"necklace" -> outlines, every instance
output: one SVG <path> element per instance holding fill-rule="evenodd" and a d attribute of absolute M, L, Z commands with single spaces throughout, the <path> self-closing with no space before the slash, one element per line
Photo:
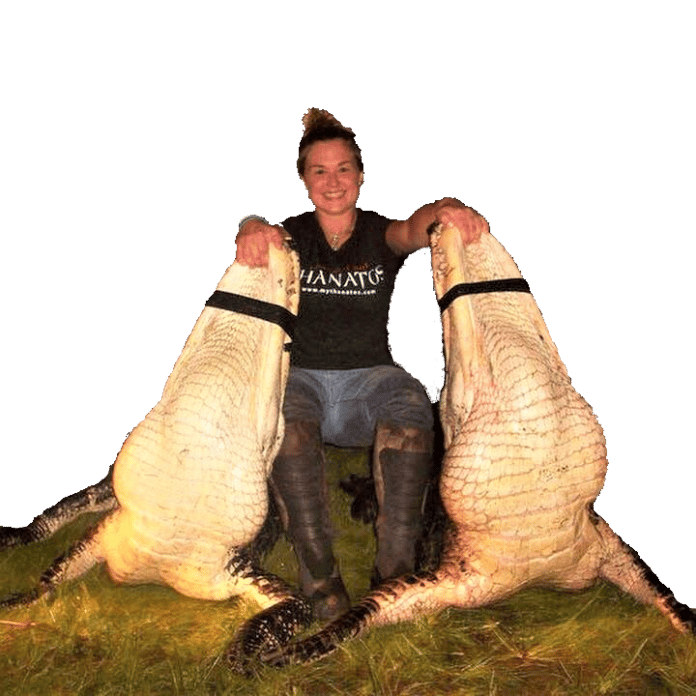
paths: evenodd
<path fill-rule="evenodd" d="M 329 244 L 333 250 L 337 250 L 345 240 L 338 241 L 345 235 L 345 239 L 348 239 L 350 237 L 354 230 L 357 218 L 357 211 L 354 211 L 351 223 L 347 228 L 340 232 L 333 234 L 329 242 Z"/>

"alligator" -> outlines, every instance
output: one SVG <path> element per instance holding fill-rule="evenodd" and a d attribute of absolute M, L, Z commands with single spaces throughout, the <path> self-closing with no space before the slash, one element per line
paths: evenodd
<path fill-rule="evenodd" d="M 261 653 L 261 661 L 274 666 L 310 662 L 333 652 L 340 644 L 374 626 L 405 621 L 449 607 L 472 608 L 485 606 L 532 586 L 572 590 L 584 589 L 599 579 L 612 583 L 643 603 L 654 605 L 682 632 L 696 634 L 696 612 L 679 602 L 639 557 L 592 508 L 603 485 L 607 466 L 605 436 L 588 403 L 576 392 L 529 289 L 512 258 L 487 230 L 478 242 L 464 244 L 456 227 L 438 224 L 429 229 L 434 286 L 442 312 L 446 375 L 440 402 L 445 451 L 440 480 L 440 493 L 449 521 L 441 562 L 434 572 L 420 572 L 385 582 L 316 634 Z"/>
<path fill-rule="evenodd" d="M 185 596 L 216 601 L 238 596 L 256 601 L 261 610 L 244 624 L 226 651 L 234 669 L 245 673 L 253 656 L 263 648 L 280 645 L 311 620 L 311 610 L 306 600 L 281 579 L 261 570 L 249 550 L 266 520 L 269 502 L 267 478 L 284 433 L 282 403 L 289 366 L 288 337 L 291 333 L 299 302 L 299 259 L 287 240 L 282 250 L 270 246 L 268 267 L 252 268 L 234 262 L 226 271 L 196 323 L 166 383 L 160 401 L 128 435 L 107 478 L 51 507 L 24 529 L 0 528 L 0 549 L 46 538 L 81 512 L 105 512 L 97 524 L 44 572 L 36 588 L 0 600 L 0 608 L 29 604 L 54 590 L 60 583 L 80 576 L 102 562 L 116 583 L 151 583 L 167 585 Z"/>

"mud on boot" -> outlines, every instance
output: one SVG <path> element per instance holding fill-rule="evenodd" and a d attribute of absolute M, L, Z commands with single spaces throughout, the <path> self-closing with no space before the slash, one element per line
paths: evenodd
<path fill-rule="evenodd" d="M 377 541 L 377 552 L 372 583 L 415 572 L 419 545 L 423 531 L 423 507 L 433 465 L 432 446 L 434 436 L 431 432 L 411 427 L 405 427 L 384 421 L 378 421 L 373 456 L 373 472 L 379 509 L 375 526 Z"/>
<path fill-rule="evenodd" d="M 294 548 L 299 567 L 299 581 L 302 592 L 311 602 L 315 618 L 325 621 L 339 615 L 351 605 L 342 581 L 332 547 L 333 534 L 329 517 L 329 503 L 324 452 L 318 423 L 311 421 L 287 421 L 285 429 L 285 437 L 271 474 L 271 483 L 286 533 Z"/>

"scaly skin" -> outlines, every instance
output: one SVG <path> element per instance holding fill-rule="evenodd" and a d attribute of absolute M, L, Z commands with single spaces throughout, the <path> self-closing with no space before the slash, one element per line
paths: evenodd
<path fill-rule="evenodd" d="M 333 651 L 342 642 L 375 625 L 404 621 L 449 606 L 472 608 L 486 605 L 531 585 L 581 590 L 600 578 L 611 581 L 643 602 L 657 606 L 679 630 L 695 632 L 696 613 L 676 600 L 637 556 L 591 508 L 602 487 L 607 467 L 604 435 L 588 403 L 575 391 L 531 294 L 507 291 L 458 297 L 442 314 L 447 378 L 440 402 L 446 449 L 440 484 L 441 497 L 453 526 L 446 539 L 444 557 L 437 572 L 388 581 L 316 635 L 261 656 L 265 662 L 276 665 L 312 661 Z M 521 277 L 514 261 L 488 232 L 477 243 L 465 246 L 457 228 L 437 226 L 431 234 L 433 277 L 438 300 L 457 284 Z"/>
<path fill-rule="evenodd" d="M 96 513 L 107 512 L 116 508 L 118 504 L 113 491 L 112 478 L 112 469 L 110 469 L 106 477 L 96 484 L 68 496 L 46 510 L 35 518 L 28 526 L 20 528 L 8 527 L 0 527 L 0 549 L 24 545 L 46 539 L 84 513 Z"/>
<path fill-rule="evenodd" d="M 84 538 L 45 572 L 36 590 L 0 601 L 0 607 L 29 603 L 64 581 L 81 575 L 94 565 L 103 561 L 115 582 L 165 584 L 190 597 L 219 600 L 240 594 L 257 602 L 266 611 L 263 618 L 248 626 L 230 650 L 229 658 L 235 668 L 244 672 L 251 656 L 265 646 L 277 646 L 309 619 L 309 606 L 282 581 L 256 568 L 241 549 L 254 540 L 265 519 L 268 505 L 267 477 L 283 437 L 282 400 L 289 367 L 286 332 L 274 323 L 213 307 L 204 308 L 166 384 L 160 401 L 127 438 L 113 467 L 113 494 L 110 481 L 101 482 L 106 501 L 101 504 L 112 511 Z M 251 268 L 235 263 L 227 271 L 216 289 L 282 306 L 296 315 L 299 301 L 299 262 L 295 251 L 270 247 L 268 268 Z M 45 535 L 90 502 L 80 494 L 79 501 L 53 507 L 33 523 L 38 535 Z M 0 537 L 5 546 L 35 538 L 29 533 L 11 529 Z"/>

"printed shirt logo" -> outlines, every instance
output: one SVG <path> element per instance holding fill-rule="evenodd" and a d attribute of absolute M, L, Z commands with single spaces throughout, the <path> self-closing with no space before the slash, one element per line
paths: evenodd
<path fill-rule="evenodd" d="M 363 264 L 356 266 L 349 266 L 340 270 L 317 266 L 300 270 L 301 292 L 329 295 L 358 295 L 363 296 L 376 295 L 379 287 L 384 278 L 384 269 L 382 264 L 373 265 L 369 264 Z"/>

